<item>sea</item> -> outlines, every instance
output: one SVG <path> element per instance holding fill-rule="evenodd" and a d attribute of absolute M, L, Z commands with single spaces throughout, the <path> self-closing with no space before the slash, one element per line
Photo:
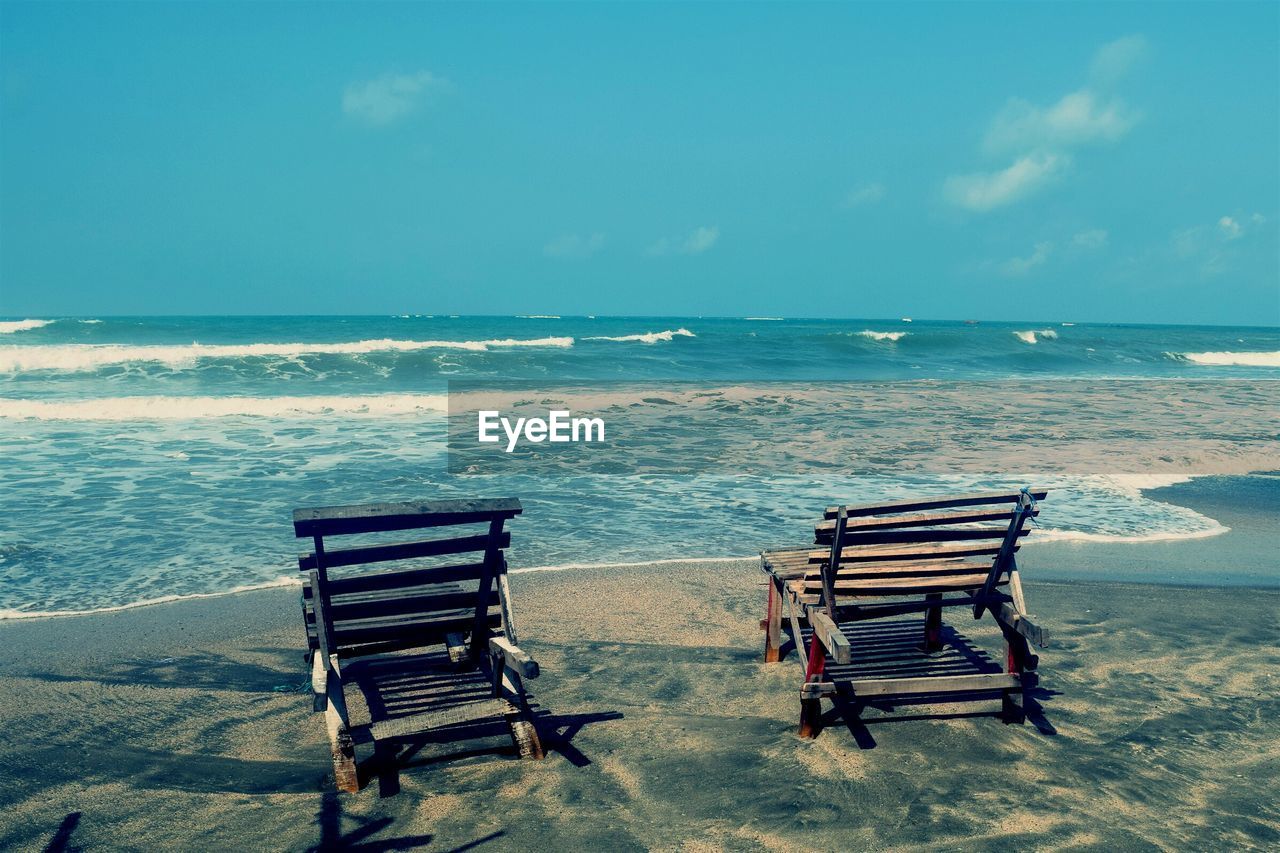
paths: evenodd
<path fill-rule="evenodd" d="M 78 613 L 297 582 L 298 551 L 290 523 L 294 507 L 477 496 L 519 497 L 526 511 L 512 523 L 514 571 L 755 555 L 761 548 L 811 542 L 812 524 L 827 505 L 1030 485 L 1049 487 L 1033 541 L 1146 542 L 1217 536 L 1228 529 L 1215 518 L 1147 496 L 1149 490 L 1195 477 L 1280 469 L 1280 330 L 1274 327 L 1141 326 L 1048 321 L 1015 323 L 777 318 L 525 316 L 485 317 L 407 314 L 394 316 L 254 317 L 10 317 L 0 327 L 0 618 Z M 584 458 L 561 454 L 491 469 L 459 457 L 448 441 L 451 398 L 478 387 L 501 389 L 512 400 L 577 401 L 605 418 L 614 439 Z"/>

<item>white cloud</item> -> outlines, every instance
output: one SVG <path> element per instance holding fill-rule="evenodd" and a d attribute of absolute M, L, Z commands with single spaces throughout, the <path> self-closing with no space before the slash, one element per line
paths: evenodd
<path fill-rule="evenodd" d="M 1107 231 L 1103 229 L 1093 229 L 1077 233 L 1072 239 L 1072 244 L 1076 247 L 1081 249 L 1092 250 L 1103 248 L 1107 244 L 1109 236 Z"/>
<path fill-rule="evenodd" d="M 985 211 L 1014 202 L 1028 195 L 1048 183 L 1068 165 L 1069 160 L 1063 156 L 1050 153 L 1033 153 L 1020 158 L 1007 168 L 996 172 L 981 172 L 948 177 L 944 185 L 944 196 L 954 204 L 975 211 Z"/>
<path fill-rule="evenodd" d="M 369 81 L 351 83 L 345 87 L 342 99 L 342 109 L 346 115 L 371 125 L 382 126 L 390 124 L 412 112 L 420 100 L 433 92 L 446 90 L 449 86 L 448 81 L 427 71 L 422 71 L 412 74 L 387 74 Z"/>
<path fill-rule="evenodd" d="M 1051 242 L 1041 242 L 1034 245 L 1032 254 L 1026 257 L 1016 257 L 1008 259 L 999 266 L 1000 272 L 1007 276 L 1020 276 L 1025 275 L 1035 268 L 1044 264 L 1048 259 L 1053 247 Z"/>
<path fill-rule="evenodd" d="M 690 235 L 682 240 L 672 240 L 664 237 L 650 247 L 647 253 L 652 256 L 663 256 L 673 254 L 695 255 L 703 253 L 713 247 L 718 240 L 720 233 L 718 226 L 699 226 Z"/>
<path fill-rule="evenodd" d="M 1022 98 L 1011 98 L 991 121 L 984 136 L 982 148 L 987 156 L 1014 157 L 1013 164 L 1002 170 L 949 176 L 944 183 L 944 196 L 954 204 L 975 211 L 985 211 L 1021 200 L 1049 184 L 1051 179 L 1064 173 L 1071 164 L 1073 150 L 1088 144 L 1114 142 L 1126 136 L 1142 117 L 1117 97 L 1100 95 L 1096 87 L 1121 77 L 1146 49 L 1143 36 L 1130 36 L 1102 46 L 1092 60 L 1092 85 L 1066 94 L 1049 106 L 1038 106 Z"/>
<path fill-rule="evenodd" d="M 1128 73 L 1130 69 L 1147 54 L 1148 44 L 1146 38 L 1138 34 L 1123 37 L 1103 45 L 1096 51 L 1090 66 L 1091 78 L 1102 84 L 1114 83 Z"/>
<path fill-rule="evenodd" d="M 1198 264 L 1201 274 L 1206 277 L 1223 274 L 1234 268 L 1241 255 L 1242 247 L 1247 245 L 1259 226 L 1266 222 L 1266 217 L 1259 213 L 1255 213 L 1246 218 L 1224 215 L 1212 224 L 1202 224 L 1174 230 L 1170 236 L 1170 246 L 1174 256 L 1186 262 Z"/>
<path fill-rule="evenodd" d="M 993 121 L 984 139 L 984 148 L 992 153 L 1034 149 L 1060 150 L 1095 142 L 1113 142 L 1123 137 L 1139 120 L 1137 113 L 1128 109 L 1119 99 L 1113 98 L 1104 103 L 1086 88 L 1066 95 L 1050 107 L 1041 108 L 1021 99 L 1011 99 Z"/>
<path fill-rule="evenodd" d="M 579 259 L 589 257 L 597 252 L 604 246 L 605 238 L 602 233 L 595 233 L 585 236 L 574 233 L 562 235 L 548 242 L 543 248 L 543 252 L 547 257 L 573 259 Z"/>
<path fill-rule="evenodd" d="M 843 207 L 850 208 L 877 203 L 885 197 L 885 187 L 879 183 L 868 183 L 856 187 L 847 194 L 843 202 Z"/>

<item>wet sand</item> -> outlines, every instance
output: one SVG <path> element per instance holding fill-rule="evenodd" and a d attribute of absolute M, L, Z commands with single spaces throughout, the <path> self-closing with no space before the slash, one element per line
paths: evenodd
<path fill-rule="evenodd" d="M 999 702 L 869 712 L 852 728 L 835 718 L 814 742 L 797 739 L 799 669 L 793 655 L 775 665 L 762 664 L 763 579 L 754 560 L 513 575 L 523 645 L 541 661 L 544 676 L 532 683 L 550 750 L 544 762 L 519 762 L 502 728 L 474 741 L 416 743 L 355 796 L 334 794 L 323 723 L 310 710 L 296 591 L 279 589 L 90 616 L 1 623 L 0 848 L 323 848 L 460 850 L 659 850 L 1020 849 L 1258 849 L 1280 845 L 1280 590 L 1039 581 L 1028 569 L 1027 601 L 1050 633 L 1028 723 L 1006 726 L 994 715 Z M 1237 521 L 1213 557 L 1256 562 L 1257 529 Z M 947 621 L 993 654 L 1001 648 L 990 624 L 951 610 Z"/>

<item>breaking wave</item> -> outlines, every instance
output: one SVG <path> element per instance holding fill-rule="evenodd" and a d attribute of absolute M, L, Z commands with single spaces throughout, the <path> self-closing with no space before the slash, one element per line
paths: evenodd
<path fill-rule="evenodd" d="M 46 420 L 105 421 L 196 419 L 241 416 L 277 418 L 283 419 L 328 414 L 377 417 L 397 415 L 448 412 L 447 397 L 443 395 L 369 395 L 365 396 L 210 397 L 157 396 L 119 397 L 64 401 L 0 399 L 0 418 Z"/>
<path fill-rule="evenodd" d="M 6 321 L 0 322 L 0 334 L 8 334 L 40 328 L 51 324 L 56 321 L 51 320 L 33 319 L 28 319 L 19 321 Z"/>
<path fill-rule="evenodd" d="M 133 362 L 156 362 L 175 367 L 189 366 L 202 359 L 271 357 L 288 358 L 326 354 L 359 355 L 382 352 L 406 352 L 434 349 L 449 349 L 481 352 L 498 348 L 533 347 L 571 347 L 574 341 L 573 337 L 546 337 L 548 338 L 459 341 L 419 341 L 386 339 L 336 343 L 264 343 L 221 345 L 149 345 L 81 344 L 0 347 L 0 372 L 44 370 L 91 370 L 109 365 Z"/>
<path fill-rule="evenodd" d="M 1039 330 L 1034 330 L 1016 331 L 1012 333 L 1023 342 L 1029 344 L 1036 344 L 1040 338 L 1047 339 L 1054 339 L 1058 337 L 1058 333 L 1054 330 L 1050 329 L 1043 329 Z"/>
<path fill-rule="evenodd" d="M 1181 360 L 1189 361 L 1196 364 L 1218 366 L 1280 367 L 1280 352 L 1237 352 L 1223 351 L 1221 352 L 1182 353 L 1166 353 L 1171 357 Z"/>
<path fill-rule="evenodd" d="M 583 338 L 586 340 L 596 340 L 622 342 L 639 342 L 647 344 L 653 344 L 659 342 L 671 342 L 675 336 L 688 337 L 697 337 L 690 331 L 683 327 L 675 330 L 618 336 L 600 336 Z"/>
<path fill-rule="evenodd" d="M 896 342 L 908 334 L 906 331 L 890 332 L 885 332 L 869 330 L 866 330 L 856 333 L 860 336 L 879 341 L 883 341 Z"/>

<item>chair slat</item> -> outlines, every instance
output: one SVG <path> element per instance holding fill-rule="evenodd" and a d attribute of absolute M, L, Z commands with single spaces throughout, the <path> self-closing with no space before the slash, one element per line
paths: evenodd
<path fill-rule="evenodd" d="M 342 578 L 329 578 L 325 585 L 331 596 L 341 596 L 359 593 L 419 587 L 424 585 L 481 579 L 484 571 L 484 563 L 465 564 L 398 571 L 383 571 Z M 304 597 L 310 597 L 311 592 L 309 585 L 304 585 Z"/>
<path fill-rule="evenodd" d="M 840 562 L 841 566 L 852 563 L 894 560 L 911 560 L 920 561 L 938 558 L 963 557 L 998 554 L 1002 543 L 993 541 L 989 543 L 982 542 L 974 544 L 907 545 L 868 547 L 842 552 Z M 828 550 L 814 550 L 809 552 L 808 563 L 820 563 L 829 559 L 830 554 Z M 1027 535 L 1024 530 L 1021 535 Z"/>
<path fill-rule="evenodd" d="M 845 506 L 846 515 L 850 517 L 859 517 L 901 512 L 912 512 L 953 507 L 993 504 L 1012 503 L 1020 498 L 1021 490 L 996 492 L 979 493 L 940 498 L 916 499 L 876 504 Z M 1047 488 L 1038 487 L 1028 490 L 1035 500 L 1042 500 L 1047 494 Z M 826 509 L 824 518 L 831 519 L 836 517 L 840 506 L 831 506 Z"/>
<path fill-rule="evenodd" d="M 473 535 L 463 537 L 388 544 L 371 545 L 342 549 L 325 550 L 324 567 L 330 568 L 390 561 L 482 551 L 487 548 L 489 540 L 487 535 Z M 299 555 L 299 570 L 306 571 L 318 567 L 313 552 Z M 503 532 L 498 547 L 505 548 L 510 546 L 510 532 Z"/>
<path fill-rule="evenodd" d="M 388 531 L 491 521 L 498 518 L 508 519 L 523 512 L 520 502 L 513 498 L 503 498 L 350 505 L 296 509 L 293 515 L 295 534 L 299 537 L 339 535 Z"/>
<path fill-rule="evenodd" d="M 846 532 L 857 533 L 867 531 L 943 525 L 976 523 L 990 521 L 1010 521 L 1014 512 L 1003 510 L 972 510 L 958 512 L 858 518 L 850 519 L 846 526 Z M 819 522 L 815 527 L 815 537 L 824 537 L 827 542 L 833 534 L 836 522 L 832 519 Z M 1038 508 L 1029 513 L 1033 516 L 1040 514 Z"/>

